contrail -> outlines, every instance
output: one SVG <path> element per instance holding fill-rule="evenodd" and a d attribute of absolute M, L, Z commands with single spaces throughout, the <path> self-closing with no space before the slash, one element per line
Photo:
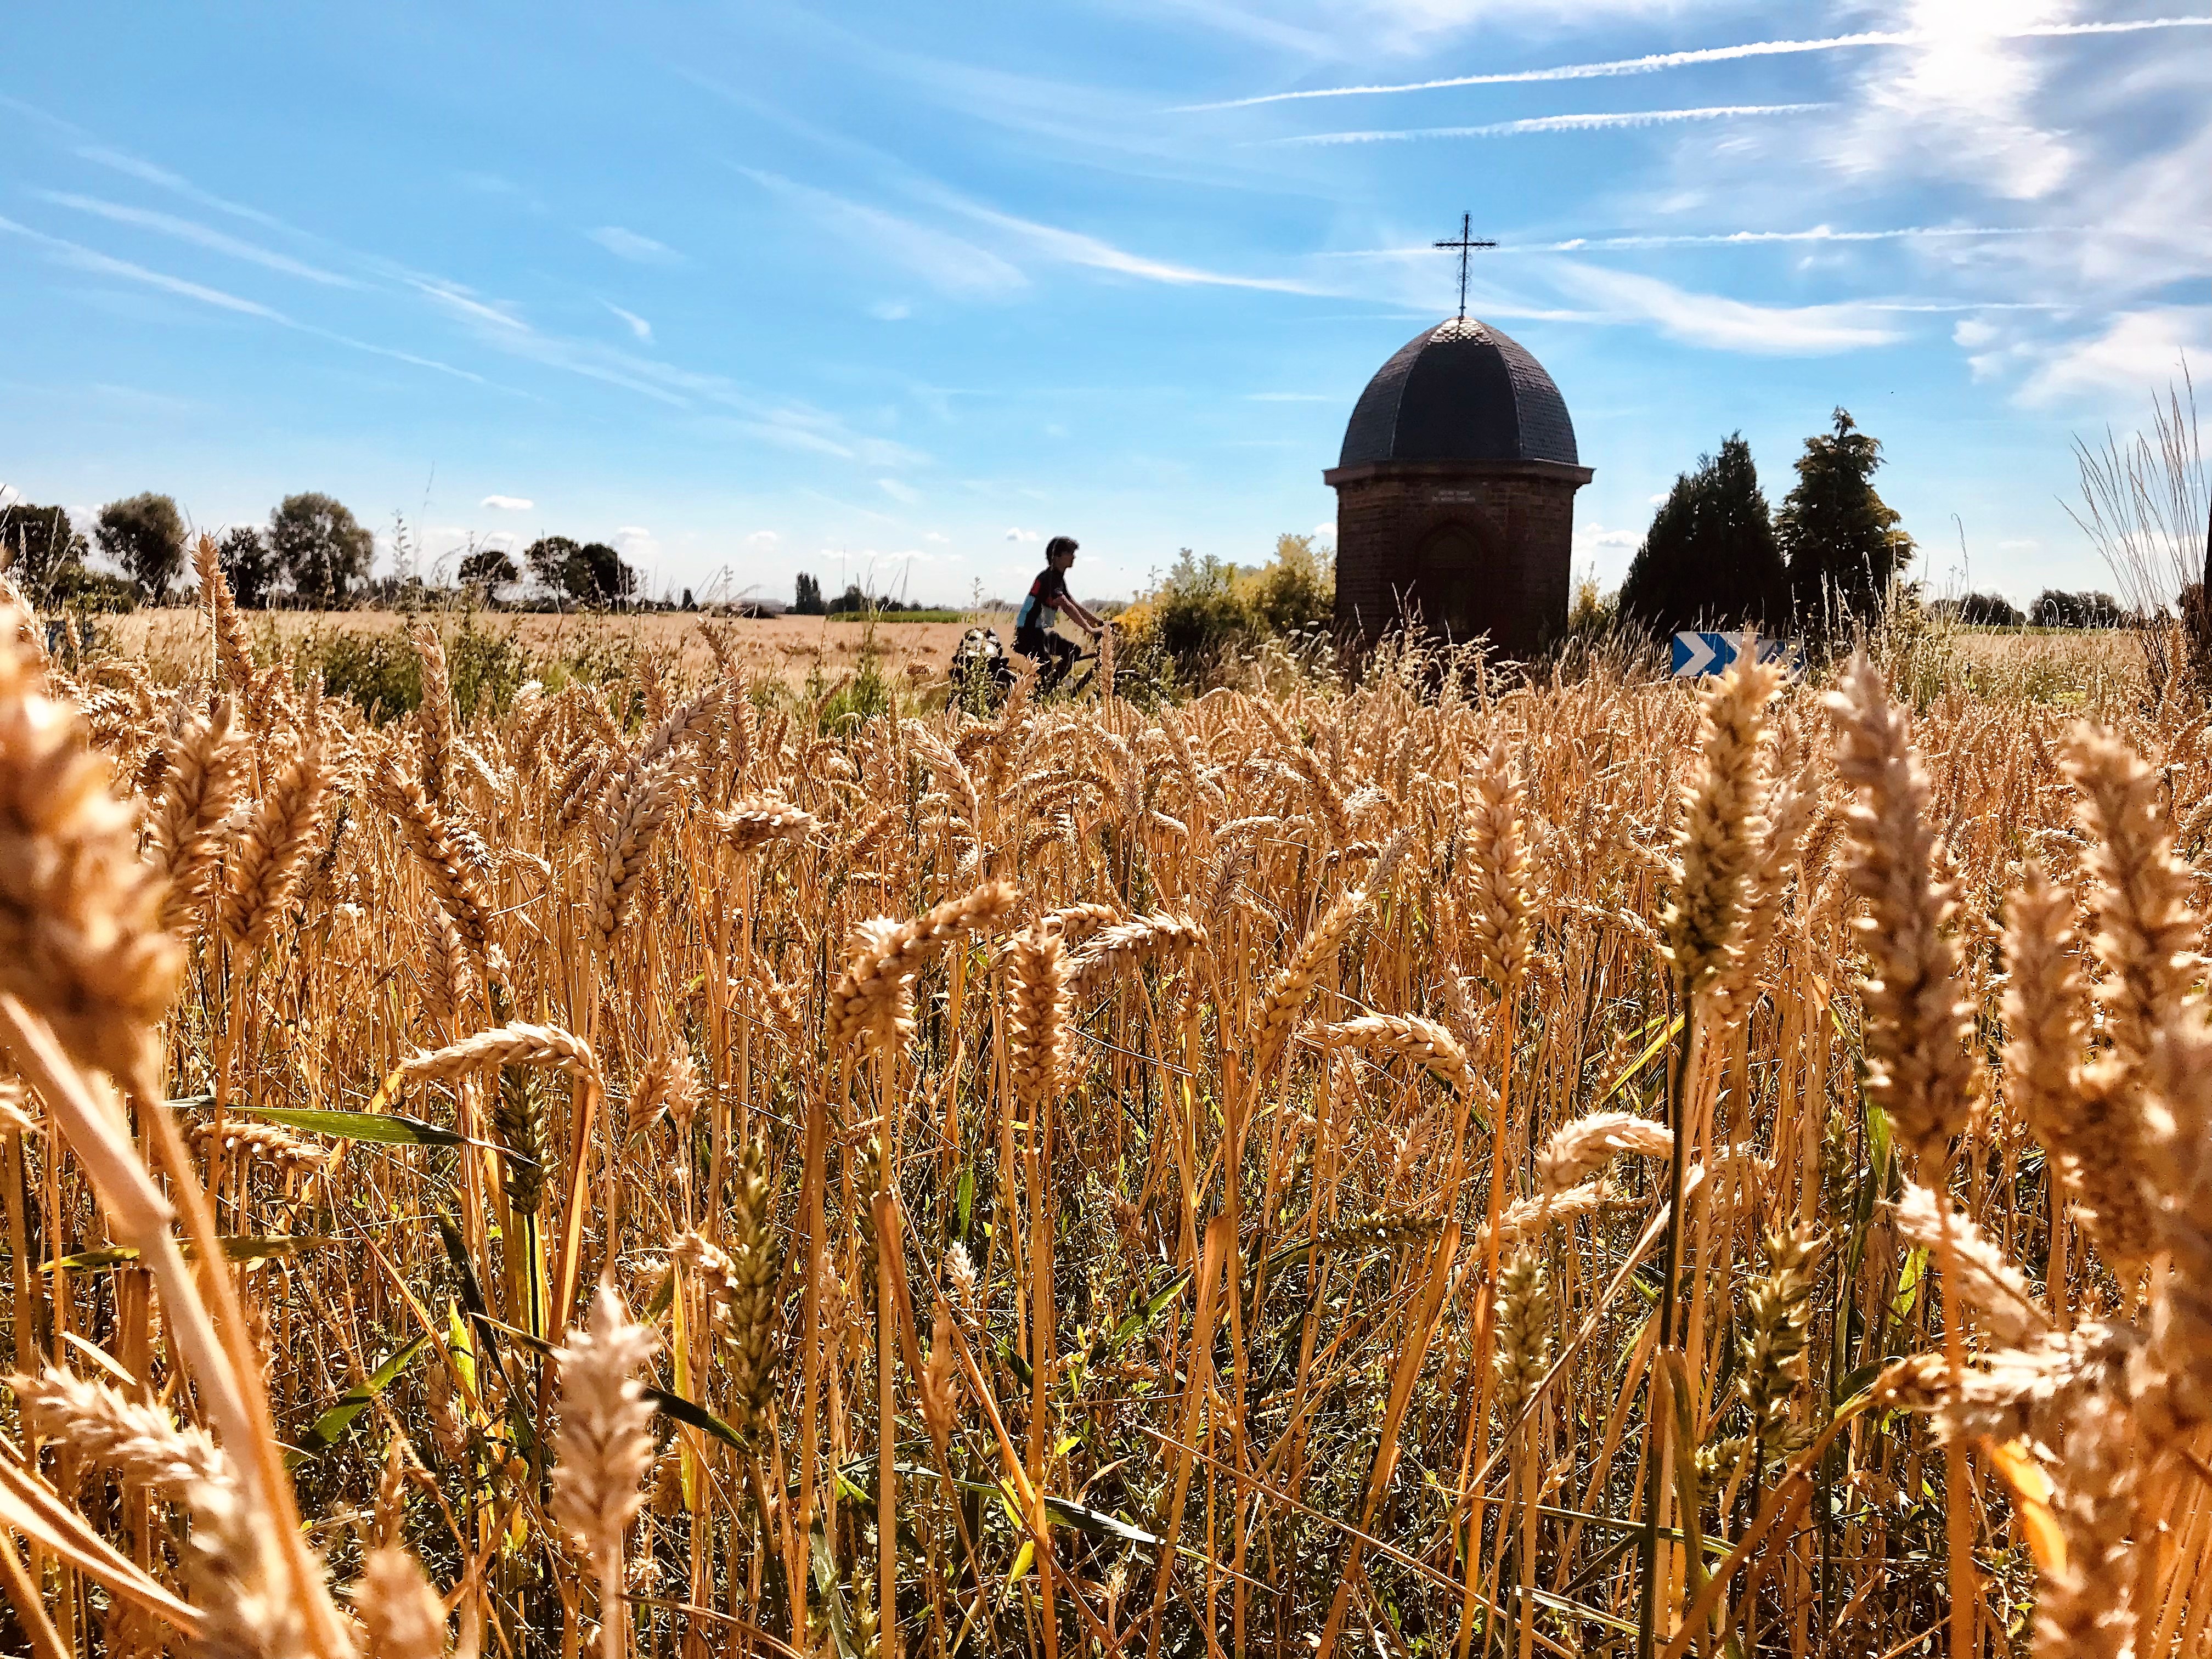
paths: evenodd
<path fill-rule="evenodd" d="M 1753 58 L 1863 48 L 1923 45 L 1952 37 L 1921 30 L 1866 32 L 1815 40 L 1778 40 L 1648 55 L 1640 58 L 1527 70 L 1452 77 L 1407 83 L 1364 85 L 1291 91 L 1182 106 L 1170 112 L 1189 112 L 1244 107 L 1307 99 L 1404 93 L 1465 87 L 1580 80 L 1656 72 L 1670 69 Z M 2130 33 L 2173 28 L 2212 27 L 2212 16 L 2179 16 L 2142 20 L 2045 25 L 1990 30 L 1984 38 L 2006 40 Z"/>
<path fill-rule="evenodd" d="M 1547 243 L 1501 243 L 1489 257 L 1518 254 L 1566 253 L 1697 246 L 1747 246 L 1775 244 L 1832 243 L 1868 243 L 1928 239 L 1969 239 L 2083 234 L 2089 228 L 2064 226 L 1996 227 L 1950 226 L 1891 228 L 1843 231 L 1825 225 L 1795 230 L 1745 230 L 1729 233 L 1632 234 L 1598 238 L 1577 238 Z M 1433 254 L 1430 244 L 1404 246 L 1327 251 L 1315 256 L 1324 258 L 1427 258 Z"/>
<path fill-rule="evenodd" d="M 2080 227 L 1912 227 L 1860 230 L 1837 230 L 1824 225 L 1801 230 L 1780 231 L 1741 231 L 1723 234 L 1626 235 L 1609 238 L 1571 239 L 1553 243 L 1500 247 L 1500 252 L 1569 252 L 1699 246 L 1746 246 L 1779 243 L 1831 242 L 1850 243 L 1927 239 L 2039 236 L 2079 234 Z"/>
<path fill-rule="evenodd" d="M 1575 113 L 1516 119 L 1476 125 L 1402 130 L 1382 130 L 1299 135 L 1259 142 L 1274 145 L 1336 145 L 1437 138 L 1497 137 L 1617 128 L 1804 112 L 1833 107 L 1826 102 L 1763 106 L 1739 106 L 1636 112 Z"/>

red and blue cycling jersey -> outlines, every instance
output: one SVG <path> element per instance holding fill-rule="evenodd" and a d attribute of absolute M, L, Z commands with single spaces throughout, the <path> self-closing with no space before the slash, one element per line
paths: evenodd
<path fill-rule="evenodd" d="M 1060 606 L 1066 602 L 1068 597 L 1063 573 L 1048 567 L 1038 574 L 1017 613 L 1016 626 L 1018 632 L 1035 629 L 1040 631 L 1050 631 L 1058 622 Z"/>

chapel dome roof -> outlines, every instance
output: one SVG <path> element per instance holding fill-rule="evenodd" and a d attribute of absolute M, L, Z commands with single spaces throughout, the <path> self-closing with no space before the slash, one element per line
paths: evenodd
<path fill-rule="evenodd" d="M 1504 333 L 1473 318 L 1453 318 L 1414 337 L 1377 372 L 1359 398 L 1347 427 L 1339 464 L 1341 467 L 1392 461 L 1518 460 L 1579 465 L 1574 430 L 1565 401 L 1549 375 L 1532 355 Z"/>

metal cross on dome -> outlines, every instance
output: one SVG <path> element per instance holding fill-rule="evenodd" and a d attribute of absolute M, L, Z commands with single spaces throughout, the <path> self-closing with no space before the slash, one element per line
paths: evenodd
<path fill-rule="evenodd" d="M 1498 245 L 1493 240 L 1471 238 L 1471 214 L 1462 214 L 1462 235 L 1457 240 L 1439 240 L 1432 245 L 1438 249 L 1456 249 L 1460 255 L 1458 318 L 1463 322 L 1466 316 L 1466 301 L 1468 274 L 1468 255 L 1474 248 L 1493 248 Z"/>

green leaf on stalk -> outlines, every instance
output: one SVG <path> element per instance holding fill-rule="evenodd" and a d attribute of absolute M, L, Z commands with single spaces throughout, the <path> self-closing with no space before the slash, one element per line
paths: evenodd
<path fill-rule="evenodd" d="M 418 1334 L 387 1357 L 364 1382 L 353 1386 L 339 1401 L 318 1417 L 307 1433 L 301 1447 L 287 1457 L 288 1467 L 296 1468 L 299 1463 L 335 1445 L 347 1432 L 355 1420 L 402 1372 L 429 1340 L 428 1331 Z"/>
<path fill-rule="evenodd" d="M 267 1261 L 282 1260 L 335 1243 L 336 1240 L 319 1235 L 295 1236 L 226 1236 L 216 1241 L 226 1260 L 251 1266 Z M 134 1247 L 117 1246 L 79 1253 L 44 1264 L 40 1271 L 102 1272 L 135 1264 L 140 1258 L 140 1252 Z M 197 1257 L 196 1244 L 187 1239 L 179 1241 L 179 1252 L 188 1260 Z"/>

